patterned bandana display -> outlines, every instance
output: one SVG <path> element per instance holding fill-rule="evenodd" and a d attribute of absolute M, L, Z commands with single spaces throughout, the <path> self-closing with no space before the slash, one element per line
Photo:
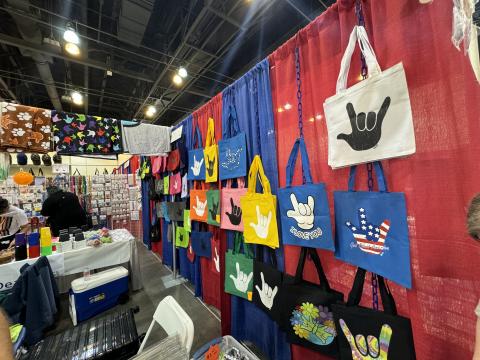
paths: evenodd
<path fill-rule="evenodd" d="M 123 152 L 120 125 L 120 121 L 110 118 L 105 118 L 81 114 L 60 112 L 52 111 L 52 125 L 55 143 L 57 152 L 63 154 L 112 154 Z"/>
<path fill-rule="evenodd" d="M 0 148 L 3 150 L 24 150 L 37 153 L 46 153 L 51 150 L 51 111 L 45 109 L 15 104 L 13 103 L 2 102 L 0 105 L 1 109 L 0 132 Z"/>

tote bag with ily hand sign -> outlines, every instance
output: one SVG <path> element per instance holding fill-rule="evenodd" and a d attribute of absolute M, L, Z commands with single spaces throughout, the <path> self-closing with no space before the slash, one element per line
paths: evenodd
<path fill-rule="evenodd" d="M 195 182 L 194 187 L 190 192 L 190 219 L 193 221 L 207 222 L 208 217 L 207 196 L 207 190 L 204 189 L 205 186 L 203 182 L 201 184 L 201 189 L 194 188 L 199 185 Z"/>
<path fill-rule="evenodd" d="M 221 228 L 224 229 L 233 230 L 243 232 L 244 228 L 243 221 L 242 210 L 240 204 L 240 197 L 246 194 L 247 190 L 244 186 L 244 182 L 243 178 L 238 178 L 237 180 L 238 188 L 232 188 L 232 180 L 228 179 L 226 187 L 221 190 Z"/>
<path fill-rule="evenodd" d="M 413 123 L 408 89 L 403 64 L 399 63 L 384 71 L 381 70 L 372 47 L 369 42 L 364 26 L 355 26 L 351 34 L 347 48 L 341 62 L 341 66 L 336 88 L 336 95 L 325 100 L 324 107 L 328 132 L 328 164 L 333 168 L 345 167 L 351 165 L 413 154 L 416 150 Z M 351 59 L 357 39 L 360 48 L 365 58 L 368 71 L 368 78 L 347 89 L 347 81 Z"/>
<path fill-rule="evenodd" d="M 206 169 L 206 173 L 205 180 L 207 183 L 216 182 L 218 181 L 218 145 L 216 145 L 214 120 L 212 118 L 208 118 L 208 128 L 207 132 L 206 145 L 204 151 L 204 156 Z"/>
<path fill-rule="evenodd" d="M 310 169 L 308 154 L 303 137 L 299 137 L 295 142 L 287 164 L 286 173 L 286 187 L 279 190 L 278 194 L 282 226 L 282 239 L 284 244 L 320 248 L 334 251 L 334 244 L 332 234 L 328 200 L 325 188 L 325 183 L 313 184 Z M 302 158 L 302 166 L 304 185 L 291 187 L 293 177 L 297 155 L 299 150 Z"/>
<path fill-rule="evenodd" d="M 205 180 L 205 173 L 204 154 L 202 146 L 203 146 L 202 138 L 200 130 L 197 123 L 196 124 L 193 137 L 193 146 L 198 148 L 188 151 L 188 172 L 187 176 L 188 180 Z"/>
<path fill-rule="evenodd" d="M 354 190 L 356 167 L 351 167 L 348 191 L 334 191 L 335 220 L 336 224 L 336 249 L 335 256 L 342 260 L 388 278 L 407 288 L 411 288 L 410 249 L 405 198 L 404 193 L 395 192 L 388 192 L 387 186 L 380 162 L 375 162 L 374 167 L 377 177 L 379 192 Z"/>
<path fill-rule="evenodd" d="M 246 194 L 240 198 L 241 207 L 244 219 L 244 234 L 246 243 L 254 243 L 268 246 L 272 248 L 279 248 L 279 240 L 276 213 L 276 196 L 271 193 L 270 183 L 265 175 L 262 163 L 259 155 L 256 155 L 253 160 L 249 171 L 248 190 Z M 257 177 L 259 177 L 263 188 L 263 193 L 256 193 Z"/>
<path fill-rule="evenodd" d="M 330 288 L 319 257 L 315 249 L 302 247 L 295 277 L 285 275 L 280 292 L 280 325 L 286 333 L 289 343 L 300 345 L 328 355 L 333 356 L 337 354 L 337 343 L 336 339 L 337 333 L 334 323 L 331 308 L 332 304 L 343 300 L 343 294 Z M 307 256 L 310 255 L 315 265 L 320 283 L 319 285 L 303 280 L 303 272 Z"/>
<path fill-rule="evenodd" d="M 225 292 L 237 296 L 244 298 L 250 301 L 252 300 L 253 279 L 253 253 L 250 247 L 244 243 L 243 235 L 236 231 L 234 241 L 234 249 L 228 250 L 225 256 Z M 240 252 L 243 243 L 243 253 Z"/>
<path fill-rule="evenodd" d="M 396 305 L 393 296 L 386 285 L 382 277 L 378 276 L 378 283 L 383 306 L 383 311 L 371 309 L 359 306 L 362 295 L 366 273 L 364 269 L 358 268 L 352 289 L 349 295 L 347 304 L 338 304 L 332 305 L 333 313 L 337 330 L 340 356 L 340 360 L 369 360 L 373 359 L 386 360 L 415 360 L 416 357 L 410 319 L 397 315 Z"/>

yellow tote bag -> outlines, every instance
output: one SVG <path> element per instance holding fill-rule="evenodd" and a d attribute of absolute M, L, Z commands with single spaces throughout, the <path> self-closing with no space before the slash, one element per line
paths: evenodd
<path fill-rule="evenodd" d="M 274 248 L 279 248 L 279 241 L 276 211 L 276 196 L 272 195 L 269 181 L 265 175 L 262 163 L 258 154 L 254 158 L 249 171 L 248 186 L 248 190 L 246 194 L 240 198 L 240 203 L 243 215 L 244 231 L 244 238 L 246 243 L 251 243 L 265 245 Z M 256 193 L 257 176 L 260 180 L 263 189 L 263 193 Z"/>
<path fill-rule="evenodd" d="M 215 134 L 214 121 L 211 117 L 208 120 L 208 128 L 206 140 L 206 145 L 204 149 L 204 155 L 206 170 L 206 183 L 217 182 L 218 178 L 218 146 L 215 140 Z"/>

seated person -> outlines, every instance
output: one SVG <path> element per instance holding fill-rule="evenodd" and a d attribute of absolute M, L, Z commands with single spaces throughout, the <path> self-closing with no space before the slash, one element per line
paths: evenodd
<path fill-rule="evenodd" d="M 87 216 L 79 201 L 78 197 L 73 193 L 64 191 L 54 186 L 52 186 L 47 189 L 48 197 L 44 202 L 42 206 L 41 214 L 48 217 L 47 223 L 50 227 L 53 236 L 58 236 L 61 229 L 67 229 L 70 227 L 81 227 L 87 224 Z"/>
<path fill-rule="evenodd" d="M 23 210 L 9 204 L 8 200 L 0 197 L 0 250 L 6 249 L 11 245 L 16 233 L 21 232 L 25 232 L 28 230 L 29 226 L 28 218 Z"/>

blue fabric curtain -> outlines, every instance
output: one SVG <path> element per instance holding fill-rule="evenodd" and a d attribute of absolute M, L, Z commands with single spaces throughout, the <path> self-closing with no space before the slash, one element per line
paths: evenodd
<path fill-rule="evenodd" d="M 141 180 L 142 204 L 142 218 L 143 238 L 143 242 L 148 249 L 151 249 L 150 236 L 151 221 L 150 220 L 150 207 L 149 190 L 149 186 L 148 181 Z M 145 161 L 143 155 L 140 160 L 141 162 Z M 122 166 L 122 171 L 124 168 L 124 163 Z"/>
<path fill-rule="evenodd" d="M 234 105 L 238 116 L 240 130 L 246 133 L 247 141 L 248 165 L 252 161 L 254 156 L 260 154 L 266 174 L 270 182 L 274 194 L 278 188 L 278 172 L 274 121 L 272 103 L 268 61 L 266 58 L 223 92 L 223 103 L 222 128 L 226 128 L 226 122 L 230 105 Z M 285 334 L 279 330 L 278 325 L 252 303 L 238 297 L 232 296 L 232 322 L 231 327 L 233 336 L 238 339 L 251 341 L 261 348 L 271 359 L 291 359 L 290 347 L 286 340 Z M 277 257 L 279 265 L 283 270 L 283 250 L 277 250 Z M 230 248 L 233 244 L 233 232 L 229 231 L 228 238 Z"/>

